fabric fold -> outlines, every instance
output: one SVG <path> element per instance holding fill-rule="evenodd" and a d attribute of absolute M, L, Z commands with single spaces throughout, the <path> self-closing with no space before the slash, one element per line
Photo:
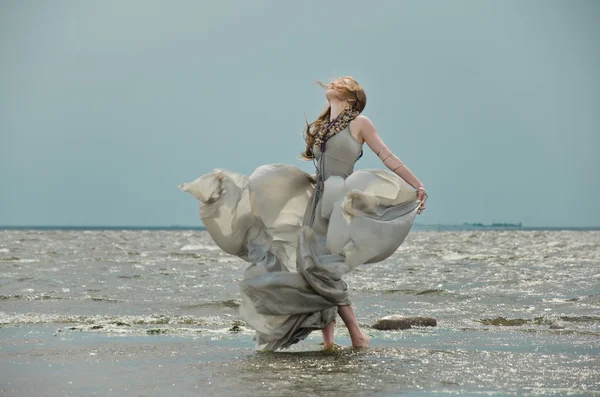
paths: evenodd
<path fill-rule="evenodd" d="M 314 330 L 325 328 L 336 316 L 337 306 L 351 304 L 343 276 L 361 264 L 381 261 L 393 254 L 409 232 L 419 205 L 414 190 L 399 177 L 385 170 L 364 170 L 353 172 L 346 178 L 333 175 L 324 181 L 324 194 L 319 200 L 314 196 L 316 178 L 291 165 L 273 164 L 259 167 L 248 177 L 221 169 L 179 186 L 181 190 L 188 192 L 200 201 L 200 215 L 206 229 L 218 246 L 226 252 L 249 262 L 240 285 L 241 298 L 240 317 L 256 331 L 258 349 L 273 350 L 287 347 L 305 338 Z M 302 226 L 315 210 L 314 224 Z M 336 141 L 329 143 L 334 151 Z M 354 148 L 357 142 L 348 142 Z"/>

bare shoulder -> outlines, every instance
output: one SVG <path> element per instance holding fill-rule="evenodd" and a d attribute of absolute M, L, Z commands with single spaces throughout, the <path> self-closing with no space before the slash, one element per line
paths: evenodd
<path fill-rule="evenodd" d="M 354 121 L 357 122 L 357 125 L 364 126 L 374 126 L 373 123 L 368 117 L 361 114 L 357 116 Z"/>
<path fill-rule="evenodd" d="M 376 132 L 375 126 L 371 120 L 367 117 L 363 115 L 358 115 L 351 123 L 351 128 L 353 132 L 353 136 L 355 133 L 358 137 L 362 138 L 361 141 L 364 140 L 364 137 L 375 132 Z"/>

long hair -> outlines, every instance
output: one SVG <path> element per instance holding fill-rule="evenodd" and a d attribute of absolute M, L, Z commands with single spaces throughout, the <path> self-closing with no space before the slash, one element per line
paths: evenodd
<path fill-rule="evenodd" d="M 363 111 L 366 106 L 367 100 L 366 93 L 357 81 L 353 78 L 349 76 L 345 76 L 334 80 L 327 84 L 318 81 L 315 83 L 326 89 L 334 89 L 342 94 L 341 97 L 349 102 L 359 113 Z M 321 113 L 316 120 L 311 123 L 306 122 L 306 127 L 304 131 L 304 137 L 306 144 L 305 152 L 300 153 L 303 159 L 310 160 L 314 158 L 313 147 L 317 133 L 330 118 L 332 108 L 328 105 Z"/>

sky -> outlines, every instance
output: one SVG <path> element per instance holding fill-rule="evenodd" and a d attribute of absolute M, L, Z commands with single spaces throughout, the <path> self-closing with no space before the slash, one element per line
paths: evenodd
<path fill-rule="evenodd" d="M 199 226 L 198 203 L 191 195 L 180 192 L 176 186 L 219 167 L 248 175 L 261 164 L 288 163 L 313 174 L 313 164 L 299 159 L 305 115 L 312 121 L 326 104 L 322 89 L 313 83 L 349 74 L 364 86 L 369 101 L 364 113 L 373 121 L 382 139 L 425 185 L 430 195 L 427 210 L 416 219 L 421 224 L 520 222 L 529 226 L 600 226 L 600 1 L 512 0 L 413 0 L 331 0 L 271 0 L 155 1 L 151 0 L 35 1 L 3 0 L 0 4 L 0 225 Z M 356 169 L 383 168 L 381 161 L 367 149 Z"/>

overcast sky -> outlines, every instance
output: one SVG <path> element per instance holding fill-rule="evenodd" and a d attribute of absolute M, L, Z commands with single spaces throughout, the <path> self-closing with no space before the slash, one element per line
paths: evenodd
<path fill-rule="evenodd" d="M 6 0 L 0 1 L 0 225 L 200 225 L 197 200 L 177 190 L 177 185 L 220 167 L 246 174 L 264 163 L 290 163 L 312 173 L 312 164 L 298 159 L 304 145 L 301 135 L 305 115 L 313 120 L 325 104 L 322 90 L 311 82 L 350 74 L 362 83 L 370 99 L 364 113 L 372 119 L 383 139 L 425 184 L 430 194 L 427 211 L 416 220 L 420 223 L 520 222 L 530 226 L 599 226 L 600 218 L 600 1 L 505 0 L 501 1 L 416 0 L 412 1 L 232 0 L 194 1 L 28 1 Z M 357 168 L 383 167 L 371 151 L 358 162 Z"/>

